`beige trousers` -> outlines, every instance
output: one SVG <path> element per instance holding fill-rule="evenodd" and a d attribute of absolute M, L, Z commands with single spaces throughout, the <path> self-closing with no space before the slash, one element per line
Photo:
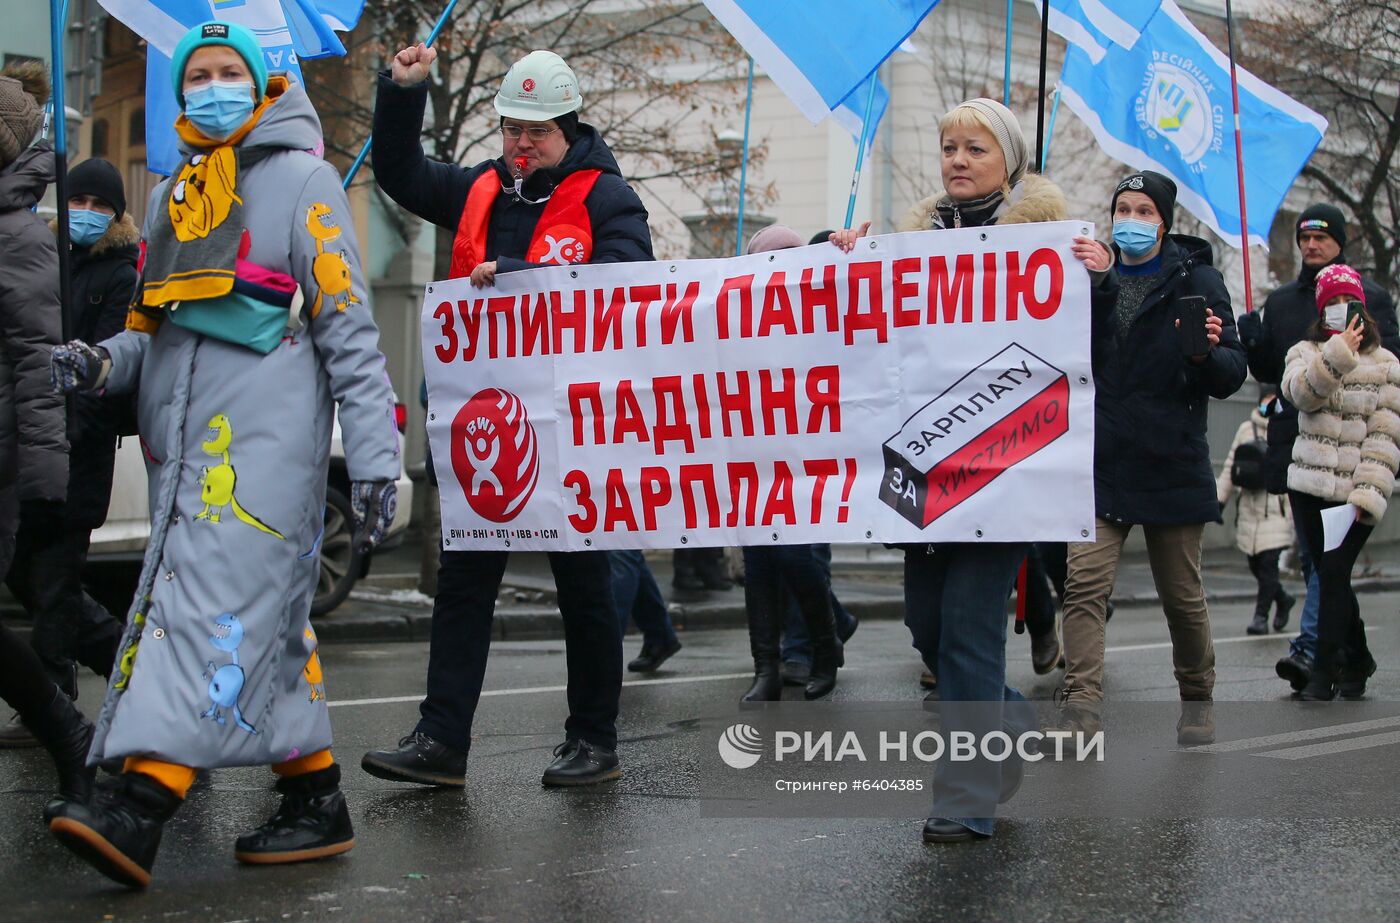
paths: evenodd
<path fill-rule="evenodd" d="M 1203 524 L 1172 526 L 1143 526 L 1154 582 L 1167 619 L 1172 644 L 1174 671 L 1182 699 L 1210 698 L 1213 690 L 1215 657 L 1200 568 Z M 1096 706 L 1103 700 L 1103 684 L 1107 603 L 1113 589 L 1122 548 L 1133 526 L 1100 519 L 1096 520 L 1096 541 L 1068 544 L 1068 569 L 1063 610 L 1063 631 L 1066 665 L 1064 684 L 1067 701 Z"/>

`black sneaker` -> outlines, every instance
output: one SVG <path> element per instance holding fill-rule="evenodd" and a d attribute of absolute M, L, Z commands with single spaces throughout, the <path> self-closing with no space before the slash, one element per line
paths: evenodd
<path fill-rule="evenodd" d="M 1290 653 L 1276 662 L 1276 674 L 1282 679 L 1286 680 L 1295 692 L 1300 692 L 1307 684 L 1313 668 L 1313 662 L 1311 658 L 1303 654 Z"/>
<path fill-rule="evenodd" d="M 65 801 L 58 806 L 49 826 L 61 843 L 110 879 L 131 888 L 144 888 L 150 883 L 151 871 L 160 842 L 163 825 L 182 803 L 181 797 L 151 778 L 140 773 L 127 773 L 98 793 L 89 804 Z"/>
<path fill-rule="evenodd" d="M 382 779 L 430 785 L 464 787 L 467 755 L 440 742 L 421 732 L 415 731 L 400 740 L 397 749 L 370 751 L 363 756 L 361 766 L 365 772 Z"/>
<path fill-rule="evenodd" d="M 556 758 L 546 770 L 542 778 L 542 784 L 546 786 L 575 786 L 588 785 L 615 780 L 621 776 L 621 769 L 615 751 L 582 739 L 571 738 L 555 748 L 553 752 Z"/>
<path fill-rule="evenodd" d="M 626 664 L 628 671 L 648 673 L 654 672 L 668 659 L 681 650 L 682 646 L 678 639 L 674 639 L 669 642 L 657 645 L 644 643 L 638 657 Z"/>
<path fill-rule="evenodd" d="M 927 819 L 922 831 L 922 838 L 924 843 L 944 843 L 965 842 L 989 839 L 989 835 L 981 834 L 968 828 L 957 822 L 942 818 L 932 817 Z"/>
<path fill-rule="evenodd" d="M 250 864 L 284 864 L 329 857 L 349 851 L 355 845 L 353 829 L 344 797 L 339 787 L 341 773 L 338 764 L 304 775 L 279 778 L 275 786 L 283 798 L 275 814 L 259 828 L 238 838 L 235 845 L 235 859 Z"/>

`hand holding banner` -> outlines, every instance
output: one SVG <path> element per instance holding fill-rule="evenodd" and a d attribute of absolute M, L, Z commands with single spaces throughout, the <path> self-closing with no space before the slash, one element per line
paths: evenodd
<path fill-rule="evenodd" d="M 499 276 L 495 288 L 476 289 L 464 279 L 432 283 L 424 294 L 423 329 L 432 447 L 440 481 L 444 548 L 565 550 L 855 541 L 885 542 L 1079 540 L 1093 534 L 1092 448 L 1093 416 L 1088 275 L 1071 253 L 1072 238 L 1089 232 L 1079 221 L 866 237 L 852 254 L 824 245 L 717 260 L 553 267 Z"/>

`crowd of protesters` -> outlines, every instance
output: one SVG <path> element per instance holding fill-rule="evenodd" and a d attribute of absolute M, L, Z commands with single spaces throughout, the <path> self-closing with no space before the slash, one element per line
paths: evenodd
<path fill-rule="evenodd" d="M 270 765 L 283 800 L 271 819 L 237 839 L 235 857 L 252 865 L 294 862 L 340 854 L 354 846 L 309 615 L 333 410 L 345 434 L 358 546 L 372 550 L 393 518 L 400 447 L 347 203 L 334 170 L 318 156 L 320 123 L 301 85 L 266 70 L 254 36 L 236 25 L 212 21 L 189 31 L 171 59 L 183 164 L 152 192 L 143 229 L 131 223 L 119 172 L 97 159 L 71 171 L 68 208 L 74 302 L 60 306 L 55 236 L 32 212 L 54 175 L 52 150 L 37 138 L 47 91 L 42 68 L 21 65 L 0 76 L 0 312 L 0 571 L 35 621 L 31 645 L 0 626 L 0 693 L 18 715 L 0 742 L 43 744 L 58 767 L 60 795 L 44 810 L 57 839 L 108 877 L 134 888 L 148 884 L 163 830 L 200 769 Z M 1173 232 L 1177 190 L 1170 178 L 1145 170 L 1123 176 L 1104 205 L 1113 222 L 1111 243 L 1076 236 L 1070 247 L 1091 278 L 1096 534 L 1079 544 L 921 542 L 904 548 L 905 621 L 948 728 L 1029 730 L 1036 716 L 1006 679 L 1007 605 L 1019 581 L 1037 674 L 1064 667 L 1053 727 L 1090 734 L 1102 726 L 1107 622 L 1126 539 L 1140 526 L 1168 628 L 1180 700 L 1179 746 L 1214 741 L 1215 655 L 1200 562 L 1204 529 L 1237 497 L 1236 537 L 1260 588 L 1250 633 L 1283 630 L 1296 600 L 1279 586 L 1279 554 L 1296 542 L 1307 583 L 1299 637 L 1277 670 L 1306 700 L 1361 697 L 1375 668 L 1349 574 L 1386 507 L 1400 460 L 1400 382 L 1395 308 L 1389 296 L 1344 263 L 1345 217 L 1329 205 L 1309 207 L 1296 226 L 1303 272 L 1239 322 L 1208 242 Z M 380 188 L 407 211 L 454 234 L 450 271 L 477 286 L 547 262 L 545 232 L 562 219 L 585 228 L 583 263 L 652 260 L 648 215 L 599 131 L 580 120 L 581 86 L 565 60 L 536 50 L 510 68 L 496 97 L 501 155 L 470 167 L 430 159 L 421 143 L 432 47 L 402 48 L 378 81 L 372 162 Z M 644 643 L 627 670 L 652 673 L 682 648 L 660 589 L 641 552 L 551 552 L 565 634 L 568 716 L 543 785 L 599 785 L 621 775 L 617 733 L 626 623 L 635 620 Z M 443 787 L 463 786 L 507 552 L 442 551 L 424 698 L 417 723 L 395 745 L 363 754 L 362 769 L 381 778 Z M 828 545 L 743 548 L 742 578 L 755 676 L 743 702 L 775 701 L 793 684 L 810 700 L 831 695 L 857 622 L 833 594 Z M 968 99 L 937 120 L 938 182 L 898 223 L 899 232 L 1060 221 L 1071 215 L 1062 190 L 1037 173 L 1016 115 L 995 100 Z M 152 539 L 126 626 L 83 594 L 80 577 L 90 533 L 108 504 L 114 447 L 132 396 L 152 477 Z M 991 765 L 939 763 L 924 841 L 953 842 L 992 836 L 996 806 L 1020 786 L 1021 759 Z M 1206 434 L 1208 406 L 1242 387 L 1249 369 L 1261 384 L 1258 407 L 1236 435 L 1223 472 L 1212 470 Z M 725 590 L 732 577 L 723 549 L 676 552 L 676 589 Z M 786 226 L 767 227 L 747 242 L 750 254 L 817 243 L 851 250 L 870 224 L 806 239 Z M 111 679 L 95 728 L 75 707 L 77 664 Z M 338 236 L 345 289 L 323 290 L 324 240 Z M 1337 548 L 1324 544 L 1324 517 L 1347 504 L 1354 522 Z M 60 311 L 68 311 L 72 340 L 60 344 Z M 93 795 L 97 764 L 115 772 Z"/>

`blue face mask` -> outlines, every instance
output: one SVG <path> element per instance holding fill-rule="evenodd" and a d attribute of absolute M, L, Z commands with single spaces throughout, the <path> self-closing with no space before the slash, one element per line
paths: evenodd
<path fill-rule="evenodd" d="M 1157 233 L 1160 225 L 1137 219 L 1118 219 L 1113 224 L 1113 239 L 1122 252 L 1134 257 L 1142 256 L 1151 251 L 1158 241 Z"/>
<path fill-rule="evenodd" d="M 113 218 L 105 213 L 87 209 L 69 209 L 69 235 L 73 245 L 86 247 L 96 243 L 106 232 Z"/>
<path fill-rule="evenodd" d="M 185 115 L 194 126 L 212 140 L 221 141 L 233 135 L 248 119 L 254 108 L 252 97 L 253 86 L 251 82 L 234 82 L 230 83 L 215 81 L 184 92 Z"/>

